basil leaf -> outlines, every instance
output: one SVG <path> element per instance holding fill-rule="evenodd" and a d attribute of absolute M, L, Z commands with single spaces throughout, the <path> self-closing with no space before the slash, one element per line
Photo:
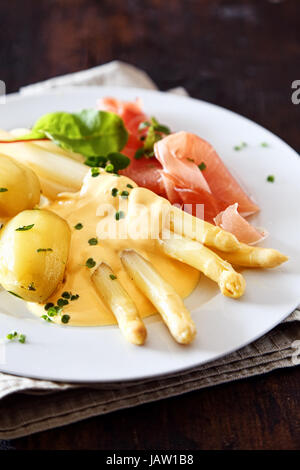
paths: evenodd
<path fill-rule="evenodd" d="M 36 140 L 46 138 L 51 140 L 64 149 L 80 153 L 87 157 L 97 157 L 101 155 L 105 156 L 109 153 L 114 152 L 118 152 L 126 145 L 128 138 L 128 133 L 121 118 L 117 114 L 93 109 L 87 109 L 77 113 L 57 112 L 49 113 L 39 118 L 33 127 L 31 133 L 19 137 L 14 140 Z"/>

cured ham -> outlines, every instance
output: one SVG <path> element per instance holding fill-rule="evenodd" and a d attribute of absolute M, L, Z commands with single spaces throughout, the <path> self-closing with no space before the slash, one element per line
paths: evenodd
<path fill-rule="evenodd" d="M 232 205 L 227 207 L 225 211 L 220 212 L 214 219 L 215 224 L 225 230 L 232 233 L 242 242 L 252 245 L 257 243 L 261 241 L 267 237 L 267 232 L 258 229 L 254 227 L 243 217 L 239 214 L 238 209 L 238 204 L 236 203 Z"/>
<path fill-rule="evenodd" d="M 140 131 L 140 124 L 150 120 L 142 110 L 141 101 L 127 102 L 108 97 L 98 101 L 98 108 L 118 114 L 123 120 L 129 134 L 128 141 L 122 152 L 130 158 L 131 162 L 129 166 L 120 173 L 131 178 L 140 186 L 145 187 L 166 198 L 173 204 L 177 204 L 188 212 L 209 222 L 214 223 L 235 234 L 239 240 L 248 243 L 255 243 L 261 240 L 265 235 L 250 225 L 244 217 L 259 211 L 259 206 L 251 199 L 238 182 L 231 174 L 211 144 L 194 134 L 183 131 L 171 134 L 154 143 L 154 157 L 135 158 L 137 150 L 143 147 L 143 139 L 147 130 Z"/>

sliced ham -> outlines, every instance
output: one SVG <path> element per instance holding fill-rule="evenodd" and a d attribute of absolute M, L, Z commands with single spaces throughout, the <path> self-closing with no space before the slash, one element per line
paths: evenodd
<path fill-rule="evenodd" d="M 262 231 L 254 227 L 243 217 L 239 214 L 238 209 L 238 204 L 236 203 L 231 205 L 217 215 L 214 220 L 215 224 L 223 229 L 232 233 L 238 238 L 238 240 L 247 244 L 254 244 L 265 239 L 268 235 L 266 231 Z"/>
<path fill-rule="evenodd" d="M 205 190 L 212 193 L 217 201 L 222 201 L 225 206 L 227 206 L 237 202 L 241 213 L 250 215 L 256 212 L 260 209 L 245 192 L 228 170 L 214 149 L 209 143 L 192 133 L 181 131 L 170 135 L 155 144 L 155 155 L 162 165 L 165 171 L 174 176 L 181 181 L 181 186 L 195 190 Z M 205 169 L 201 172 L 197 166 L 204 163 Z"/>

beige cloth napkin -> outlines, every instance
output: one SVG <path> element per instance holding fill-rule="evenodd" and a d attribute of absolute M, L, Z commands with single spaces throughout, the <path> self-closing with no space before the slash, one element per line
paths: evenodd
<path fill-rule="evenodd" d="M 261 339 L 236 352 L 216 361 L 179 373 L 173 374 L 152 380 L 90 386 L 65 384 L 19 377 L 0 373 L 0 438 L 4 439 L 15 438 L 55 427 L 61 426 L 93 416 L 177 395 L 202 388 L 264 373 L 280 368 L 293 366 L 299 363 L 298 355 L 300 348 L 300 310 L 296 309 L 287 320 Z M 88 70 L 51 79 L 44 82 L 25 87 L 20 90 L 21 94 L 41 93 L 53 88 L 63 86 L 98 85 L 135 86 L 133 87 L 156 89 L 155 85 L 145 73 L 128 64 L 116 61 Z M 185 90 L 178 88 L 170 91 L 186 95 Z"/>

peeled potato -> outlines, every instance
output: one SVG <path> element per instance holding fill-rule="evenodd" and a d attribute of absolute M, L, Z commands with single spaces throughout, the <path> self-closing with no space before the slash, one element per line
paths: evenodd
<path fill-rule="evenodd" d="M 0 284 L 8 291 L 28 301 L 35 302 L 44 302 L 55 290 L 63 278 L 69 250 L 71 233 L 67 222 L 57 215 L 47 210 L 27 210 L 21 212 L 8 222 L 0 231 Z"/>
<path fill-rule="evenodd" d="M 7 217 L 11 217 L 26 209 L 31 209 L 39 203 L 41 189 L 39 180 L 35 173 L 29 168 L 7 156 L 0 154 L 0 216 Z"/>

